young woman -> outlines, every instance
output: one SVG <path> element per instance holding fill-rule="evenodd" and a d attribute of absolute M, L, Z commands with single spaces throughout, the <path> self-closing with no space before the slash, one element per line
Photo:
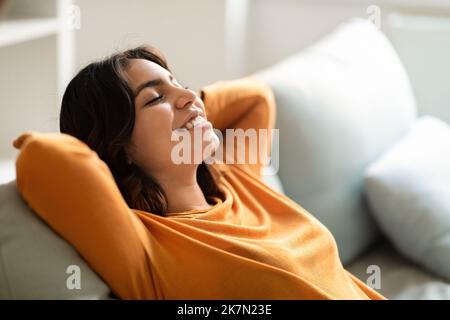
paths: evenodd
<path fill-rule="evenodd" d="M 237 163 L 234 153 L 239 148 L 245 148 L 245 159 L 249 160 L 250 142 L 228 148 L 219 142 L 213 127 L 223 132 L 227 129 L 260 130 L 273 128 L 275 115 L 275 101 L 270 88 L 252 76 L 232 81 L 220 81 L 202 88 L 199 94 L 177 82 L 161 53 L 153 47 L 138 47 L 90 64 L 79 72 L 65 90 L 60 117 L 60 134 L 25 133 L 13 142 L 21 151 L 17 161 L 17 184 L 26 201 L 50 226 L 71 243 L 120 298 L 136 299 L 384 299 L 380 295 L 345 270 L 340 261 L 335 240 L 327 229 L 302 207 L 262 183 L 260 173 L 262 163 Z M 173 140 L 174 133 L 202 133 L 201 144 L 192 144 L 193 151 L 202 151 L 203 159 L 181 164 L 174 160 L 174 150 L 178 142 Z M 207 165 L 206 159 L 220 151 L 231 156 L 231 160 Z M 268 142 L 264 152 L 271 150 Z"/>

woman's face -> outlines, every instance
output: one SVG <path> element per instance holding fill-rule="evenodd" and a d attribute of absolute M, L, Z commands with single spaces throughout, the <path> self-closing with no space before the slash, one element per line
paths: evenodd
<path fill-rule="evenodd" d="M 153 174 L 166 171 L 175 168 L 178 160 L 173 158 L 181 153 L 172 151 L 180 141 L 172 141 L 172 136 L 178 132 L 184 135 L 189 134 L 192 148 L 191 152 L 200 152 L 217 149 L 218 139 L 213 130 L 211 123 L 206 120 L 205 108 L 202 100 L 194 91 L 187 89 L 177 82 L 170 72 L 156 63 L 143 59 L 131 59 L 129 67 L 126 72 L 128 81 L 135 95 L 135 123 L 128 152 L 130 159 L 149 174 Z M 194 150 L 194 130 L 196 135 L 201 132 L 202 142 L 196 145 L 198 150 Z M 193 121 L 197 116 L 201 117 Z"/>

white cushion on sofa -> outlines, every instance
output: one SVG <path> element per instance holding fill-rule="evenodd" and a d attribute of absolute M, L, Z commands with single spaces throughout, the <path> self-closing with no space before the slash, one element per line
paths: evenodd
<path fill-rule="evenodd" d="M 450 280 L 450 126 L 444 122 L 429 116 L 424 116 L 414 124 L 407 134 L 368 168 L 366 175 L 367 196 L 379 224 L 398 250 L 417 263 Z"/>
<path fill-rule="evenodd" d="M 21 197 L 17 189 L 15 179 L 6 184 L 0 185 L 0 299 L 105 299 L 112 298 L 111 290 L 101 279 L 84 261 L 74 249 L 54 232 L 29 208 Z M 74 273 L 66 274 L 67 268 L 72 265 L 80 267 L 80 289 L 73 288 L 69 289 L 66 284 L 69 276 Z"/>
<path fill-rule="evenodd" d="M 296 201 L 315 216 L 330 229 L 337 241 L 342 261 L 346 263 L 353 259 L 371 244 L 378 234 L 375 224 L 370 216 L 363 198 L 363 174 L 365 167 L 396 139 L 416 118 L 416 106 L 407 75 L 397 55 L 387 39 L 373 24 L 361 19 L 355 19 L 345 24 L 313 46 L 267 69 L 254 74 L 270 85 L 274 92 L 277 106 L 276 128 L 280 128 L 280 164 L 279 175 L 286 194 Z"/>

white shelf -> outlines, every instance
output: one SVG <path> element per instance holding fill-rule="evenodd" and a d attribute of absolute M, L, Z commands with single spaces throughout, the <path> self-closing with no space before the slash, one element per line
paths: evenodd
<path fill-rule="evenodd" d="M 41 18 L 39 19 L 27 19 L 7 20 L 0 22 L 0 47 L 13 45 L 19 43 L 41 38 L 58 33 L 58 18 Z"/>
<path fill-rule="evenodd" d="M 74 0 L 11 0 L 11 5 L 4 18 L 0 22 L 0 159 L 0 184 L 10 181 L 15 179 L 15 159 L 18 153 L 11 145 L 13 139 L 23 132 L 28 130 L 47 131 L 57 131 L 57 120 L 62 93 L 65 86 L 74 74 L 74 52 L 75 30 L 68 28 L 63 22 L 67 20 L 70 10 L 75 4 Z M 23 94 L 25 87 L 27 94 Z"/>

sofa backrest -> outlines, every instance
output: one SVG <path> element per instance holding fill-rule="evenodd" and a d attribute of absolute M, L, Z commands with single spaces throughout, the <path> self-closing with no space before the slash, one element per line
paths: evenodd
<path fill-rule="evenodd" d="M 379 233 L 367 207 L 366 199 L 363 193 L 363 172 L 368 165 L 407 130 L 417 116 L 416 105 L 406 71 L 389 41 L 372 23 L 361 19 L 356 19 L 342 25 L 316 44 L 270 67 L 254 74 L 273 88 L 277 106 L 276 126 L 279 130 L 279 174 L 285 193 L 324 223 L 336 238 L 342 261 L 346 264 L 355 258 L 377 239 Z"/>
<path fill-rule="evenodd" d="M 16 187 L 16 180 L 0 185 L 0 299 L 108 299 L 114 297 L 109 288 L 95 272 L 88 266 L 77 252 L 63 239 L 58 235 L 30 209 L 22 198 Z"/>

